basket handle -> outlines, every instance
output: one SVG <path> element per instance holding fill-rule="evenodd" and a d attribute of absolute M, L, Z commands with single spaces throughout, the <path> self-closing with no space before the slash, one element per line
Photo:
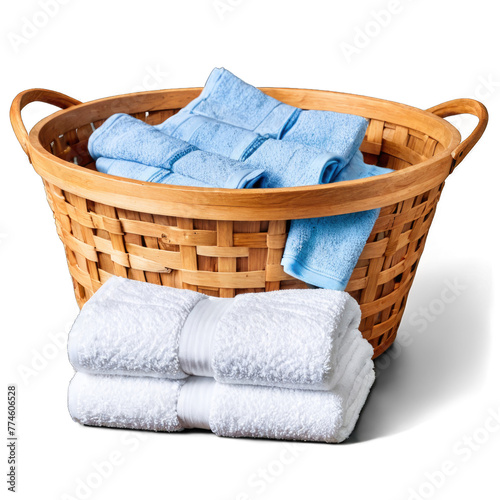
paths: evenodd
<path fill-rule="evenodd" d="M 54 105 L 59 107 L 65 109 L 71 106 L 81 104 L 81 102 L 64 94 L 54 91 L 43 89 L 29 89 L 18 94 L 13 101 L 10 110 L 10 120 L 15 134 L 24 151 L 29 157 L 28 138 L 28 133 L 22 120 L 21 113 L 22 109 L 27 105 L 33 102 L 38 101 Z"/>
<path fill-rule="evenodd" d="M 455 168 L 465 157 L 479 140 L 484 132 L 488 122 L 488 113 L 486 108 L 483 104 L 476 100 L 465 98 L 448 101 L 430 108 L 426 111 L 433 113 L 442 118 L 463 114 L 470 114 L 476 116 L 479 120 L 478 124 L 469 136 L 465 139 L 455 148 L 451 154 L 452 158 L 452 164 L 450 174 Z"/>

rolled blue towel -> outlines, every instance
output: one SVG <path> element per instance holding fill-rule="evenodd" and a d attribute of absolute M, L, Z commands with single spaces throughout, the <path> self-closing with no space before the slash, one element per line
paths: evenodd
<path fill-rule="evenodd" d="M 182 140 L 194 145 L 203 150 L 212 152 L 217 151 L 217 153 L 226 157 L 240 160 L 245 157 L 245 152 L 260 136 L 254 132 L 219 121 L 199 115 L 194 114 L 187 111 L 185 107 L 162 123 L 156 126 L 157 129 L 166 134 Z"/>
<path fill-rule="evenodd" d="M 267 186 L 267 180 L 262 170 L 248 169 L 247 174 L 243 176 L 244 170 L 238 171 L 237 177 L 234 184 L 230 177 L 225 186 L 210 183 L 212 177 L 209 172 L 200 172 L 199 178 L 194 178 L 159 167 L 154 167 L 135 162 L 124 160 L 117 160 L 110 158 L 101 157 L 96 160 L 96 167 L 99 172 L 106 173 L 111 175 L 143 181 L 182 186 L 199 187 L 228 187 L 228 183 L 234 188 L 258 188 Z"/>
<path fill-rule="evenodd" d="M 162 168 L 149 166 L 134 162 L 123 160 L 117 160 L 109 158 L 101 157 L 96 160 L 96 167 L 99 172 L 106 173 L 111 175 L 143 181 L 151 182 L 174 185 L 181 185 L 195 187 L 212 187 L 202 181 L 178 174 Z"/>
<path fill-rule="evenodd" d="M 259 166 L 265 169 L 268 179 L 268 187 L 287 187 L 330 183 L 346 165 L 345 159 L 319 149 L 292 142 L 282 141 L 261 136 L 254 132 L 198 115 L 180 112 L 170 118 L 158 127 L 162 132 L 190 143 L 202 150 L 223 155 L 232 159 Z"/>
<path fill-rule="evenodd" d="M 126 114 L 115 114 L 110 117 L 91 135 L 88 145 L 89 152 L 94 159 L 105 158 L 135 162 L 138 166 L 142 165 L 159 168 L 194 179 L 212 187 L 238 188 L 255 187 L 264 187 L 266 183 L 263 169 L 252 166 L 218 155 L 204 151 L 179 139 L 166 135 L 156 128 Z M 139 180 L 148 180 L 152 173 L 148 171 L 143 171 L 144 177 Z M 123 172 L 131 174 L 130 165 L 126 168 L 122 164 Z"/>
<path fill-rule="evenodd" d="M 368 122 L 364 117 L 330 111 L 312 110 L 304 110 L 282 103 L 243 81 L 224 68 L 215 68 L 210 75 L 201 94 L 187 105 L 180 113 L 192 113 L 204 116 L 277 139 L 296 142 L 332 153 L 348 162 L 359 148 L 364 137 Z"/>
<path fill-rule="evenodd" d="M 286 273 L 313 285 L 334 290 L 344 290 L 347 284 L 379 214 L 379 209 L 365 211 L 320 218 L 292 220 L 281 263 Z M 347 167 L 339 175 L 336 181 L 353 180 L 388 173 L 393 170 L 380 167 L 364 164 L 361 152 L 357 152 Z"/>

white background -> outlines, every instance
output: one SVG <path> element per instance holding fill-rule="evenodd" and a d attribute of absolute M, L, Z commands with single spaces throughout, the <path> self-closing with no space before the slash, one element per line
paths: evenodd
<path fill-rule="evenodd" d="M 4 401 L 8 382 L 18 385 L 18 499 L 118 498 L 291 499 L 305 498 L 438 499 L 499 498 L 500 422 L 494 426 L 491 415 L 500 411 L 500 346 L 494 309 L 498 310 L 493 263 L 498 254 L 498 166 L 500 81 L 498 19 L 491 0 L 391 0 L 346 2 L 243 0 L 151 1 L 53 0 L 51 15 L 44 15 L 40 1 L 7 2 L 1 17 L 2 39 L 0 245 L 1 258 L 2 390 Z M 40 181 L 16 140 L 8 121 L 8 109 L 16 93 L 33 86 L 59 90 L 83 101 L 131 91 L 203 85 L 212 67 L 224 66 L 254 85 L 329 89 L 389 99 L 422 108 L 458 97 L 480 98 L 490 110 L 490 124 L 482 140 L 446 183 L 401 327 L 404 342 L 378 361 L 378 379 L 351 440 L 341 445 L 297 444 L 245 439 L 223 439 L 202 431 L 175 435 L 88 428 L 73 423 L 66 409 L 66 389 L 73 372 L 66 355 L 64 339 L 77 311 L 64 255 Z M 29 128 L 55 108 L 33 103 L 22 114 Z M 454 122 L 466 133 L 476 122 L 464 118 Z M 5 479 L 7 447 L 0 455 Z M 6 421 L 6 402 L 0 406 Z M 2 495 L 8 486 L 2 478 Z M 29 31 L 27 23 L 39 23 Z"/>

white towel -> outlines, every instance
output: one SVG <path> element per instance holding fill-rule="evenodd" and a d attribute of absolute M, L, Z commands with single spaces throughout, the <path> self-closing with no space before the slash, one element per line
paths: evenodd
<path fill-rule="evenodd" d="M 71 329 L 68 340 L 68 352 L 70 361 L 76 370 L 103 374 L 142 375 L 161 377 L 167 376 L 174 379 L 187 377 L 180 367 L 178 352 L 179 338 L 185 321 L 196 304 L 206 296 L 187 290 L 175 289 L 148 284 L 112 276 L 83 307 Z"/>
<path fill-rule="evenodd" d="M 357 329 L 361 316 L 359 305 L 345 292 L 319 289 L 293 290 L 238 295 L 232 299 L 211 298 L 196 292 L 165 287 L 112 276 L 84 306 L 70 332 L 68 347 L 70 361 L 77 371 L 94 374 L 127 375 L 179 379 L 192 375 L 213 377 L 219 382 L 321 390 L 331 389 L 345 369 L 348 357 L 361 335 Z M 372 357 L 373 351 L 369 343 L 364 340 L 362 346 L 366 361 Z"/>
<path fill-rule="evenodd" d="M 70 414 L 75 421 L 85 425 L 172 432 L 184 430 L 177 415 L 177 404 L 184 381 L 159 379 L 144 377 L 135 377 L 100 375 L 91 375 L 77 372 L 70 383 L 68 393 L 68 407 Z"/>
<path fill-rule="evenodd" d="M 172 432 L 194 427 L 209 429 L 219 436 L 232 437 L 255 437 L 336 443 L 345 440 L 352 431 L 374 380 L 373 360 L 365 358 L 361 349 L 356 349 L 344 373 L 333 388 L 327 391 L 312 391 L 259 386 L 222 384 L 210 378 L 192 377 L 182 380 L 173 380 L 145 377 L 128 377 L 77 373 L 70 384 L 68 395 L 69 412 L 74 420 L 85 425 L 140 429 Z M 367 343 L 359 337 L 357 343 Z"/>

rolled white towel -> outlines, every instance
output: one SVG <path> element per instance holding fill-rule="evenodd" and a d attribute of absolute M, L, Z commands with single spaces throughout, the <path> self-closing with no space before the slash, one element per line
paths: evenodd
<path fill-rule="evenodd" d="M 85 425 L 171 432 L 184 430 L 177 415 L 177 403 L 184 381 L 159 379 L 144 377 L 135 377 L 100 375 L 91 375 L 77 372 L 70 383 L 68 393 L 68 408 L 73 420 Z"/>
<path fill-rule="evenodd" d="M 290 290 L 264 293 L 242 294 L 230 299 L 213 298 L 196 292 L 165 287 L 112 276 L 84 306 L 73 326 L 69 336 L 68 349 L 70 361 L 77 371 L 96 374 L 139 376 L 179 379 L 192 375 L 213 377 L 219 382 L 321 390 L 331 389 L 345 369 L 347 358 L 360 334 L 357 329 L 361 316 L 359 304 L 345 292 L 324 289 Z M 367 341 L 363 341 L 366 359 L 370 359 L 374 353 Z"/>
<path fill-rule="evenodd" d="M 69 412 L 74 420 L 85 425 L 139 429 L 171 432 L 191 428 L 206 428 L 220 436 L 231 437 L 255 437 L 336 443 L 345 440 L 352 431 L 374 380 L 373 360 L 363 357 L 362 349 L 357 349 L 345 372 L 333 389 L 326 391 L 312 391 L 259 386 L 222 384 L 210 378 L 192 377 L 182 380 L 173 380 L 145 377 L 128 377 L 77 373 L 71 382 L 68 393 Z"/>

